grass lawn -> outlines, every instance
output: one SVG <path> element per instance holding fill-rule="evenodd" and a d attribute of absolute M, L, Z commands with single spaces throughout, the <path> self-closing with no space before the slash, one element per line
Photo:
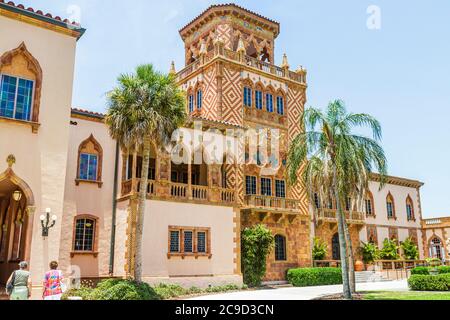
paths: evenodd
<path fill-rule="evenodd" d="M 450 292 L 426 292 L 404 291 L 391 291 L 387 292 L 381 291 L 379 292 L 367 292 L 363 294 L 363 299 L 366 300 L 450 300 Z"/>

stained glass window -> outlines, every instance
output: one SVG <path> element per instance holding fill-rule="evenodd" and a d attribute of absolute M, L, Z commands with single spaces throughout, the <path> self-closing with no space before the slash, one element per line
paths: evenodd
<path fill-rule="evenodd" d="M 82 218 L 76 220 L 75 236 L 74 249 L 76 251 L 94 251 L 94 240 L 95 220 Z"/>
<path fill-rule="evenodd" d="M 30 121 L 31 117 L 31 114 L 34 82 L 33 81 L 6 75 L 2 75 L 0 79 L 0 116 L 20 120 Z"/>
<path fill-rule="evenodd" d="M 97 181 L 97 173 L 98 159 L 97 155 L 89 154 L 85 153 L 81 153 L 80 156 L 79 180 L 93 181 Z"/>

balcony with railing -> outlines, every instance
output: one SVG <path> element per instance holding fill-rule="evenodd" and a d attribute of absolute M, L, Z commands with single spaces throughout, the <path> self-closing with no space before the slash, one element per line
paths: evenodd
<path fill-rule="evenodd" d="M 318 212 L 317 217 L 318 221 L 321 222 L 328 222 L 337 223 L 337 211 L 334 209 L 323 209 Z M 347 223 L 354 224 L 365 224 L 365 213 L 361 212 L 354 211 L 350 212 L 349 211 L 345 211 L 345 216 Z"/>
<path fill-rule="evenodd" d="M 247 55 L 242 51 L 235 51 L 225 48 L 221 42 L 216 44 L 214 49 L 208 52 L 200 53 L 198 59 L 177 73 L 177 81 L 181 81 L 201 68 L 216 58 L 220 58 L 244 65 L 248 68 L 249 71 L 255 70 L 254 71 L 266 73 L 268 75 L 285 78 L 300 84 L 306 85 L 306 77 L 307 73 L 306 70 L 301 67 L 296 71 L 289 70 L 289 66 L 287 64 L 287 60 L 283 62 L 283 66 L 278 66 L 258 59 Z"/>
<path fill-rule="evenodd" d="M 186 201 L 191 201 L 207 203 L 218 203 L 226 205 L 234 205 L 236 200 L 236 191 L 232 189 L 222 188 L 212 188 L 205 186 L 192 185 L 172 182 L 160 182 L 152 180 L 149 180 L 147 186 L 147 197 L 150 199 Z M 121 191 L 122 197 L 127 197 L 134 193 L 133 188 L 136 194 L 140 191 L 140 179 L 136 178 L 134 184 L 132 179 L 123 181 Z"/>
<path fill-rule="evenodd" d="M 301 204 L 299 200 L 273 197 L 269 196 L 257 195 L 246 195 L 244 199 L 244 209 L 249 209 L 254 211 L 271 212 L 276 212 L 278 211 L 292 213 L 302 213 L 302 208 Z"/>

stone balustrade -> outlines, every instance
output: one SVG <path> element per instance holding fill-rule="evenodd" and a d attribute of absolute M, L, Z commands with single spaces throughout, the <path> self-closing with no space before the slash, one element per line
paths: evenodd
<path fill-rule="evenodd" d="M 162 200 L 178 200 L 191 201 L 203 203 L 219 203 L 225 205 L 236 205 L 236 191 L 232 189 L 220 188 L 211 188 L 207 186 L 192 185 L 165 181 L 159 181 L 149 180 L 147 186 L 147 197 Z M 140 191 L 140 179 L 135 179 L 135 183 L 131 180 L 126 180 L 122 182 L 121 195 L 123 198 L 133 194 L 133 185 L 136 193 Z"/>
<path fill-rule="evenodd" d="M 361 212 L 351 211 L 353 212 L 345 211 L 345 215 L 346 219 L 347 222 L 353 224 L 364 224 L 365 222 L 365 213 Z M 320 220 L 318 221 L 337 222 L 337 211 L 334 209 L 323 209 L 318 212 L 317 217 Z"/>
<path fill-rule="evenodd" d="M 301 204 L 299 200 L 290 199 L 259 195 L 246 195 L 245 198 L 244 206 L 250 209 L 271 210 L 275 211 L 279 210 L 295 212 L 301 212 Z"/>
<path fill-rule="evenodd" d="M 260 60 L 228 49 L 223 48 L 220 50 L 212 50 L 200 57 L 195 61 L 177 73 L 177 81 L 180 81 L 193 73 L 209 62 L 216 58 L 221 57 L 225 59 L 245 65 L 251 70 L 252 69 L 279 77 L 283 77 L 295 82 L 306 85 L 306 70 L 300 69 L 297 71 L 292 71 L 287 68 L 285 68 L 266 62 Z"/>

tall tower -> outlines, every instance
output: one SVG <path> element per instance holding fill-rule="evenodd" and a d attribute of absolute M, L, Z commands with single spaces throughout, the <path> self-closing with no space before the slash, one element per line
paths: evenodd
<path fill-rule="evenodd" d="M 307 266 L 311 265 L 310 240 L 310 224 L 309 207 L 305 191 L 300 185 L 288 186 L 285 177 L 286 156 L 290 142 L 301 132 L 300 118 L 306 101 L 306 71 L 301 67 L 294 71 L 290 70 L 287 55 L 283 56 L 281 67 L 275 64 L 275 42 L 280 30 L 279 23 L 233 4 L 213 5 L 180 30 L 181 37 L 185 44 L 185 68 L 177 73 L 177 80 L 187 95 L 188 112 L 191 118 L 230 127 L 237 126 L 248 129 L 278 130 L 280 143 L 279 166 L 275 173 L 268 175 L 259 162 L 259 153 L 256 163 L 229 167 L 225 172 L 227 188 L 236 188 L 237 207 L 241 228 L 258 223 L 264 223 L 276 233 L 278 243 L 277 252 L 269 258 L 267 280 L 279 280 L 283 278 L 286 270 L 294 266 Z"/>

